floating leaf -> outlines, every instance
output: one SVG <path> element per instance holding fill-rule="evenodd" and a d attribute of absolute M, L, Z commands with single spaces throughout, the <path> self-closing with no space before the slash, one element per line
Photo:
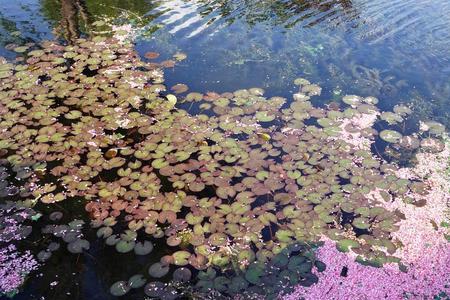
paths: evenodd
<path fill-rule="evenodd" d="M 146 285 L 144 289 L 145 294 L 150 297 L 153 297 L 158 298 L 162 296 L 165 293 L 167 285 L 164 283 L 156 281 L 157 282 L 151 282 Z"/>
<path fill-rule="evenodd" d="M 152 252 L 153 248 L 154 248 L 152 242 L 148 241 L 143 241 L 145 242 L 137 242 L 134 247 L 134 251 L 136 255 L 146 255 Z"/>
<path fill-rule="evenodd" d="M 130 286 L 124 281 L 117 281 L 119 282 L 115 282 L 110 288 L 110 293 L 114 296 L 119 297 L 124 295 L 129 292 L 130 288 Z"/>
<path fill-rule="evenodd" d="M 169 103 L 173 106 L 175 106 L 177 102 L 177 99 L 175 95 L 170 94 L 169 93 L 166 97 Z"/>
<path fill-rule="evenodd" d="M 391 130 L 384 130 L 380 132 L 380 138 L 389 143 L 395 143 L 399 141 L 402 137 L 402 136 L 399 132 Z"/>
<path fill-rule="evenodd" d="M 136 274 L 129 278 L 128 282 L 128 286 L 133 289 L 141 288 L 141 287 L 145 285 L 146 281 L 147 281 L 144 276 L 140 274 Z"/>
<path fill-rule="evenodd" d="M 165 276 L 169 271 L 169 267 L 168 265 L 164 265 L 158 262 L 150 266 L 149 270 L 148 271 L 149 275 L 155 278 L 160 278 Z"/>
<path fill-rule="evenodd" d="M 120 253 L 125 253 L 129 252 L 133 250 L 135 246 L 135 242 L 134 241 L 130 241 L 120 240 L 115 246 L 116 250 Z"/>
<path fill-rule="evenodd" d="M 144 55 L 145 58 L 150 59 L 155 59 L 159 57 L 160 55 L 159 53 L 155 52 L 146 52 Z"/>
<path fill-rule="evenodd" d="M 188 265 L 189 261 L 188 260 L 191 254 L 189 252 L 185 251 L 177 251 L 173 253 L 172 256 L 174 260 L 174 264 L 178 266 L 184 266 Z"/>
<path fill-rule="evenodd" d="M 255 116 L 256 116 L 257 120 L 263 122 L 270 122 L 274 120 L 275 119 L 275 115 L 270 114 L 266 111 L 261 111 L 257 112 Z"/>
<path fill-rule="evenodd" d="M 187 57 L 187 55 L 186 54 L 181 52 L 178 52 L 172 56 L 178 61 L 181 61 L 186 59 Z"/>
<path fill-rule="evenodd" d="M 356 106 L 362 102 L 364 100 L 360 97 L 355 95 L 347 95 L 342 98 L 342 100 L 343 102 L 351 106 Z"/>
<path fill-rule="evenodd" d="M 74 241 L 69 243 L 67 246 L 68 251 L 75 254 L 80 253 L 81 253 L 85 250 L 89 250 L 90 246 L 89 242 L 87 240 L 81 239 L 77 239 Z"/>
<path fill-rule="evenodd" d="M 359 244 L 357 241 L 348 239 L 343 239 L 338 241 L 337 246 L 338 250 L 342 252 L 349 252 L 350 250 L 350 248 L 359 248 Z"/>
<path fill-rule="evenodd" d="M 192 274 L 190 270 L 184 267 L 180 268 L 179 268 L 174 271 L 173 276 L 174 281 L 184 282 L 188 282 L 191 278 Z"/>

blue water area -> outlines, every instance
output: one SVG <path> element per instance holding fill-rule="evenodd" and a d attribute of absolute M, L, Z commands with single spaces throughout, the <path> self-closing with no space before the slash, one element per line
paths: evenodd
<path fill-rule="evenodd" d="M 179 50 L 189 56 L 174 69 L 166 70 L 167 86 L 185 82 L 191 90 L 224 92 L 256 86 L 265 88 L 268 94 L 289 97 L 295 89 L 292 83 L 295 78 L 302 76 L 322 86 L 325 90 L 320 101 L 326 103 L 344 94 L 372 95 L 380 98 L 382 108 L 389 108 L 398 103 L 408 103 L 425 119 L 433 118 L 448 124 L 450 89 L 450 32 L 450 2 L 446 0 L 397 0 L 393 1 L 379 0 L 246 1 L 204 0 L 187 1 L 177 0 L 158 1 L 80 0 L 76 1 L 58 0 L 28 0 L 24 1 L 0 1 L 0 55 L 12 57 L 12 53 L 4 48 L 7 43 L 52 38 L 52 32 L 60 32 L 63 25 L 80 26 L 80 33 L 88 22 L 107 17 L 111 20 L 129 21 L 144 30 L 145 36 L 137 40 L 137 50 L 142 54 L 148 51 L 161 52 L 161 59 L 169 58 Z M 21 31 L 21 37 L 12 36 L 13 31 Z M 65 20 L 72 12 L 72 23 Z"/>

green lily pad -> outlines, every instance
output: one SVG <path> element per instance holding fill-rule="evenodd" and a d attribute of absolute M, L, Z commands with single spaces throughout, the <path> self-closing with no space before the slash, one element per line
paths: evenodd
<path fill-rule="evenodd" d="M 270 122 L 274 120 L 275 119 L 275 115 L 270 114 L 266 111 L 257 111 L 255 115 L 257 120 L 261 122 Z"/>
<path fill-rule="evenodd" d="M 120 240 L 115 246 L 116 250 L 120 253 L 125 253 L 129 252 L 133 250 L 135 246 L 135 242 L 134 241 L 130 241 Z"/>
<path fill-rule="evenodd" d="M 337 249 L 342 252 L 349 252 L 351 248 L 359 248 L 360 245 L 359 244 L 357 241 L 348 239 L 342 239 L 337 242 Z"/>
<path fill-rule="evenodd" d="M 315 266 L 319 272 L 322 272 L 326 270 L 326 264 L 321 261 L 317 260 L 314 263 Z"/>
<path fill-rule="evenodd" d="M 355 106 L 362 103 L 363 100 L 364 99 L 359 96 L 355 95 L 347 95 L 342 98 L 342 100 L 343 102 L 351 106 Z"/>
<path fill-rule="evenodd" d="M 389 143 L 395 143 L 399 141 L 402 137 L 402 136 L 399 132 L 391 130 L 384 130 L 380 132 L 380 138 Z"/>
<path fill-rule="evenodd" d="M 172 254 L 172 256 L 174 260 L 174 264 L 178 266 L 184 266 L 188 265 L 189 261 L 188 261 L 190 256 L 192 254 L 186 251 L 176 251 L 176 252 Z"/>
<path fill-rule="evenodd" d="M 252 284 L 257 285 L 259 285 L 261 281 L 261 277 L 264 275 L 264 269 L 261 265 L 257 264 L 252 264 L 247 270 L 245 273 L 245 279 Z"/>
<path fill-rule="evenodd" d="M 360 229 L 369 229 L 371 225 L 370 225 L 369 221 L 365 218 L 356 218 L 352 221 L 352 225 L 357 228 Z"/>
<path fill-rule="evenodd" d="M 18 53 L 22 53 L 26 52 L 29 48 L 28 46 L 21 46 L 14 48 L 14 51 Z"/>

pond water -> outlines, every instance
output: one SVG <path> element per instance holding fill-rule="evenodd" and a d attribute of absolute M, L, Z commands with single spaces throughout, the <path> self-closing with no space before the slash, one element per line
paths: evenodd
<path fill-rule="evenodd" d="M 293 80 L 301 75 L 324 88 L 322 102 L 331 101 L 340 92 L 379 97 L 382 108 L 389 108 L 398 103 L 413 104 L 418 114 L 444 122 L 448 122 L 450 91 L 450 34 L 448 30 L 450 23 L 450 3 L 444 0 L 432 1 L 421 0 L 373 1 L 366 0 L 292 1 L 114 1 L 88 1 L 72 8 L 74 14 L 82 14 L 74 20 L 78 31 L 83 31 L 84 18 L 91 22 L 106 16 L 113 18 L 129 18 L 149 36 L 137 40 L 137 49 L 142 54 L 149 50 L 160 52 L 163 58 L 168 58 L 178 51 L 186 53 L 188 58 L 172 72 L 167 71 L 166 78 L 168 87 L 178 83 L 186 83 L 191 90 L 223 92 L 252 87 L 263 87 L 270 95 L 289 96 L 294 89 Z M 1 2 L 0 55 L 13 55 L 2 47 L 16 39 L 10 33 L 19 30 L 22 34 L 20 38 L 28 40 L 40 40 L 52 37 L 52 31 L 61 21 L 61 5 L 58 1 L 46 0 L 39 1 L 28 0 L 19 2 L 6 0 Z M 71 13 L 66 3 L 66 15 Z"/>
<path fill-rule="evenodd" d="M 89 35 L 95 21 L 108 19 L 124 24 L 129 23 L 140 30 L 134 47 L 143 56 L 150 51 L 159 52 L 158 61 L 171 59 L 175 53 L 184 53 L 188 57 L 164 71 L 165 84 L 169 87 L 179 83 L 187 84 L 190 91 L 221 93 L 255 87 L 264 88 L 266 97 L 277 96 L 287 97 L 289 103 L 298 86 L 293 84 L 296 78 L 303 77 L 323 88 L 321 95 L 313 99 L 313 104 L 321 107 L 332 102 L 339 102 L 343 95 L 350 94 L 378 97 L 378 108 L 390 111 L 395 105 L 404 104 L 411 108 L 415 119 L 439 121 L 449 127 L 450 120 L 450 0 L 299 0 L 295 1 L 267 0 L 195 0 L 191 1 L 175 0 L 159 1 L 131 0 L 127 1 L 113 0 L 32 0 L 14 1 L 0 0 L 0 55 L 12 60 L 17 55 L 7 44 L 20 44 L 57 38 L 63 41 Z M 97 240 L 84 255 L 69 255 L 67 251 L 57 252 L 14 299 L 117 299 L 108 292 L 111 284 L 119 280 L 125 280 L 134 274 L 147 272 L 148 267 L 170 252 L 166 247 L 156 247 L 149 257 L 136 258 L 133 254 L 120 254 Z M 65 224 L 74 219 L 90 220 L 84 212 L 84 201 L 78 200 L 60 207 L 64 214 L 61 224 Z M 145 299 L 142 290 L 132 290 L 124 299 Z M 85 229 L 87 240 L 95 240 L 95 231 Z M 33 233 L 33 241 L 40 241 L 39 233 Z"/>

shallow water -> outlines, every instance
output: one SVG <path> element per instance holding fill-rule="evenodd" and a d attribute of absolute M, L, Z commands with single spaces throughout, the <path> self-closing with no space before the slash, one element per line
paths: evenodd
<path fill-rule="evenodd" d="M 66 1 L 46 0 L 4 1 L 0 1 L 0 55 L 13 59 L 14 53 L 4 48 L 9 43 L 50 39 L 54 37 L 53 30 L 61 24 L 61 13 L 76 12 L 72 37 L 87 31 L 85 24 L 107 16 L 114 18 L 127 16 L 138 26 L 145 28 L 149 35 L 138 38 L 136 47 L 140 54 L 150 51 L 161 52 L 161 59 L 168 59 L 178 51 L 186 53 L 188 58 L 165 72 L 167 86 L 185 82 L 192 91 L 210 91 L 223 92 L 252 87 L 264 87 L 267 96 L 280 95 L 290 98 L 295 89 L 292 81 L 300 76 L 320 85 L 324 90 L 318 101 L 323 104 L 338 99 L 341 94 L 354 94 L 379 97 L 381 109 L 388 109 L 399 103 L 410 104 L 421 119 L 434 119 L 449 124 L 450 96 L 450 2 L 445 0 L 349 1 L 342 0 L 314 1 L 155 1 L 79 1 L 82 5 L 68 9 Z M 90 252 L 92 259 L 85 258 L 81 264 L 75 256 L 69 262 L 63 254 L 54 258 L 45 268 L 46 273 L 42 282 L 28 285 L 25 291 L 14 299 L 40 299 L 44 295 L 46 299 L 109 299 L 109 284 L 147 268 L 152 262 L 135 260 L 132 255 L 126 258 L 100 245 L 92 245 Z M 48 288 L 55 281 L 59 281 L 54 287 Z M 61 280 L 55 280 L 54 274 L 60 276 Z"/>

